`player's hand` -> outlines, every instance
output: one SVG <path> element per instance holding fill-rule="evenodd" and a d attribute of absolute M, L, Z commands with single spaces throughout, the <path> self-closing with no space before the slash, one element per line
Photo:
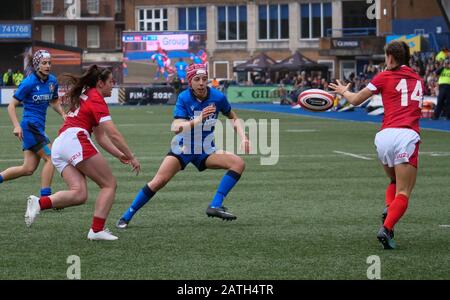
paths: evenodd
<path fill-rule="evenodd" d="M 19 126 L 15 127 L 14 126 L 13 133 L 17 138 L 18 136 L 18 138 L 21 142 L 23 138 L 23 132 L 21 127 Z"/>
<path fill-rule="evenodd" d="M 245 154 L 249 154 L 251 150 L 250 141 L 249 142 L 248 138 L 246 138 L 241 141 L 241 148 L 244 152 Z"/>
<path fill-rule="evenodd" d="M 140 171 L 141 167 L 139 162 L 134 156 L 133 158 L 129 160 L 129 163 L 132 167 L 132 171 L 136 173 L 136 175 L 138 175 Z"/>
<path fill-rule="evenodd" d="M 201 114 L 202 120 L 203 121 L 207 119 L 210 116 L 214 114 L 215 114 L 216 110 L 216 106 L 211 104 L 203 109 Z"/>
<path fill-rule="evenodd" d="M 130 161 L 126 155 L 122 153 L 118 158 L 121 163 L 125 164 L 129 164 L 130 162 Z"/>
<path fill-rule="evenodd" d="M 350 89 L 351 83 L 349 83 L 346 85 L 342 84 L 340 80 L 336 80 L 337 84 L 333 83 L 330 83 L 329 87 L 335 91 L 337 93 L 341 95 Z"/>

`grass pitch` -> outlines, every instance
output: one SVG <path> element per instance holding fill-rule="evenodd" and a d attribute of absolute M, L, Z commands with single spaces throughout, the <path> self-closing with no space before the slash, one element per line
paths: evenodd
<path fill-rule="evenodd" d="M 241 119 L 280 119 L 280 156 L 278 164 L 271 166 L 260 165 L 260 155 L 245 155 L 246 169 L 240 181 L 223 203 L 238 216 L 237 221 L 226 222 L 206 217 L 205 210 L 224 172 L 220 170 L 210 170 L 200 173 L 191 165 L 181 172 L 138 213 L 126 231 L 115 230 L 114 223 L 129 205 L 140 188 L 152 178 L 168 150 L 172 136 L 169 129 L 173 106 L 148 106 L 144 107 L 111 107 L 113 119 L 142 163 L 142 173 L 136 177 L 120 162 L 108 156 L 118 183 L 117 197 L 106 225 L 120 238 L 115 242 L 89 242 L 86 238 L 90 225 L 98 188 L 89 181 L 89 199 L 86 205 L 66 209 L 61 212 L 47 211 L 40 214 L 32 228 L 26 228 L 23 219 L 28 194 L 38 194 L 41 168 L 32 176 L 0 184 L 0 279 L 66 279 L 68 255 L 78 255 L 81 260 L 81 279 L 367 279 L 368 257 L 374 255 L 381 257 L 381 279 L 450 279 L 450 228 L 439 226 L 450 224 L 449 202 L 450 148 L 450 133 L 423 130 L 418 179 L 407 213 L 396 227 L 397 251 L 383 251 L 376 238 L 384 203 L 384 191 L 388 181 L 376 159 L 373 140 L 380 124 L 337 121 L 269 113 L 237 111 Z M 0 111 L 0 170 L 23 162 L 21 147 L 14 135 L 4 106 Z M 60 124 L 60 119 L 49 108 L 47 132 L 53 141 Z M 59 175 L 54 175 L 53 191 L 67 188 Z M 372 159 L 367 160 L 345 155 L 339 152 L 350 153 Z"/>

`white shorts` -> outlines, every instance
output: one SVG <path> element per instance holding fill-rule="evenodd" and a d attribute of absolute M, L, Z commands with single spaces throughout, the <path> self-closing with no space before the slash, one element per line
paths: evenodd
<path fill-rule="evenodd" d="M 375 144 L 377 151 L 379 160 L 385 165 L 392 167 L 399 164 L 405 163 L 409 163 L 417 168 L 418 145 L 420 141 L 420 137 L 418 133 L 413 130 L 405 128 L 386 128 L 376 134 L 375 139 Z"/>
<path fill-rule="evenodd" d="M 60 134 L 54 141 L 51 152 L 52 163 L 60 174 L 66 166 L 70 164 L 74 166 L 98 153 L 98 150 L 93 143 L 88 132 L 84 128 L 69 128 Z"/>

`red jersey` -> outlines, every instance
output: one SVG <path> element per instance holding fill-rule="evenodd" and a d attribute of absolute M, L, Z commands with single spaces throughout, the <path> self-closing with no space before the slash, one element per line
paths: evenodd
<path fill-rule="evenodd" d="M 386 71 L 380 73 L 374 77 L 367 87 L 374 94 L 381 94 L 384 108 L 384 115 L 382 129 L 389 128 L 409 128 L 419 133 L 419 120 L 421 117 L 421 111 L 423 99 L 424 84 L 423 80 L 414 70 L 407 66 L 403 65 L 398 70 Z"/>
<path fill-rule="evenodd" d="M 95 88 L 91 88 L 80 96 L 80 106 L 76 110 L 72 110 L 68 113 L 65 121 L 58 134 L 60 134 L 69 128 L 76 127 L 82 128 L 87 130 L 91 134 L 94 127 L 98 126 L 102 122 L 106 121 L 111 120 L 111 118 L 108 107 L 104 99 Z"/>

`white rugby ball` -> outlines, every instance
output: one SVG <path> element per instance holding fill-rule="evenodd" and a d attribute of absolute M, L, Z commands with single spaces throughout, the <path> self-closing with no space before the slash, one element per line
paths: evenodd
<path fill-rule="evenodd" d="M 325 111 L 333 107 L 334 100 L 334 96 L 328 92 L 320 89 L 309 89 L 301 93 L 298 97 L 298 103 L 301 107 L 311 111 L 318 112 Z"/>

